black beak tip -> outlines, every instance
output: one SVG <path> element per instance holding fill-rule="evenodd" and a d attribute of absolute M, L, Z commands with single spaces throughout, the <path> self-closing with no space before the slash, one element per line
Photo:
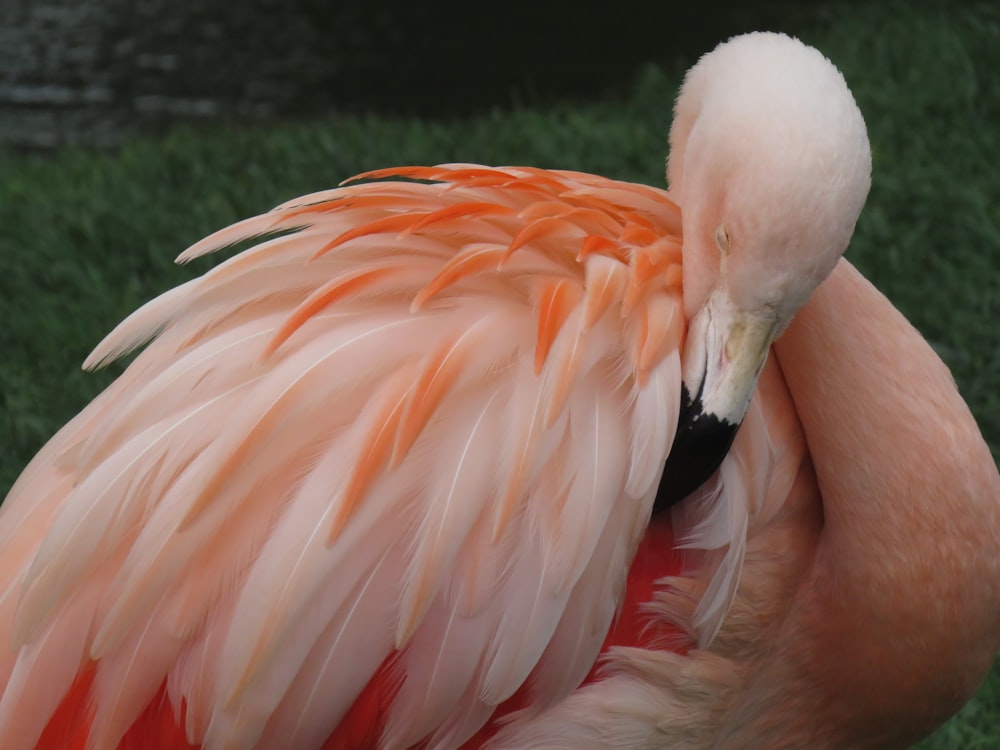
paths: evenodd
<path fill-rule="evenodd" d="M 732 423 L 713 414 L 704 412 L 700 397 L 693 400 L 685 385 L 682 390 L 682 404 L 677 432 L 661 478 L 653 508 L 653 514 L 666 510 L 689 496 L 711 477 L 722 462 L 730 448 L 740 425 Z"/>

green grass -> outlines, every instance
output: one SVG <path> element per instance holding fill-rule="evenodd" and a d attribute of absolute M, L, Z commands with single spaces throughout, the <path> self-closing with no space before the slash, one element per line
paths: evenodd
<path fill-rule="evenodd" d="M 575 168 L 662 185 L 663 156 L 677 76 L 650 67 L 622 100 L 500 112 L 451 123 L 352 117 L 278 126 L 181 131 L 157 140 L 140 140 L 115 153 L 64 152 L 51 157 L 0 156 L 0 495 L 46 438 L 104 386 L 115 372 L 84 374 L 78 364 L 106 331 L 143 301 L 207 266 L 179 269 L 169 262 L 184 247 L 214 229 L 299 194 L 327 187 L 360 170 L 393 164 L 468 161 Z M 874 151 L 874 186 L 849 255 L 928 337 L 952 369 L 995 454 L 1000 450 L 1000 102 L 1000 9 L 985 3 L 945 10 L 936 6 L 832 6 L 799 33 L 839 64 L 867 117 Z M 1000 747 L 1000 669 L 960 715 L 919 747 L 930 750 Z"/>

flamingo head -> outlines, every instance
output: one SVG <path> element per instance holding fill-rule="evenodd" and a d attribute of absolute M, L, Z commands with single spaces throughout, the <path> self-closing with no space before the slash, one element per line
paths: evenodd
<path fill-rule="evenodd" d="M 864 120 L 839 70 L 818 51 L 790 37 L 772 33 L 753 33 L 731 39 L 706 55 L 689 71 L 677 100 L 668 168 L 670 189 L 683 211 L 684 302 L 689 325 L 683 358 L 683 401 L 676 439 L 661 482 L 658 509 L 680 501 L 708 479 L 722 461 L 744 417 L 770 346 L 845 252 L 870 186 L 871 154 Z"/>

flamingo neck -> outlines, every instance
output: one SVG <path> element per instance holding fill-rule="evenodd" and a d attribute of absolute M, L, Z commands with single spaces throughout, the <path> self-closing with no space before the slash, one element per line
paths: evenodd
<path fill-rule="evenodd" d="M 811 573 L 805 579 L 784 627 L 787 668 L 800 671 L 829 716 L 837 714 L 862 736 L 877 737 L 878 746 L 902 746 L 936 727 L 967 699 L 988 671 L 1000 641 L 1000 479 L 989 451 L 947 368 L 917 331 L 849 264 L 842 261 L 774 348 L 803 428 L 816 475 L 824 522 Z"/>

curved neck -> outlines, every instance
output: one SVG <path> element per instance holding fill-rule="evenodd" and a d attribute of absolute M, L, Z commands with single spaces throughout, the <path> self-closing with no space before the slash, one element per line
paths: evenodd
<path fill-rule="evenodd" d="M 882 724 L 894 713 L 911 732 L 927 732 L 965 701 L 988 670 L 1000 640 L 1000 479 L 989 451 L 947 368 L 915 329 L 847 262 L 842 261 L 774 347 L 805 434 L 823 506 L 824 526 L 811 577 L 799 603 L 795 626 L 812 629 L 824 650 L 800 655 L 804 669 L 819 673 L 830 699 L 856 714 L 860 726 L 866 711 L 871 722 Z M 901 734 L 884 737 L 889 744 L 910 739 Z"/>

